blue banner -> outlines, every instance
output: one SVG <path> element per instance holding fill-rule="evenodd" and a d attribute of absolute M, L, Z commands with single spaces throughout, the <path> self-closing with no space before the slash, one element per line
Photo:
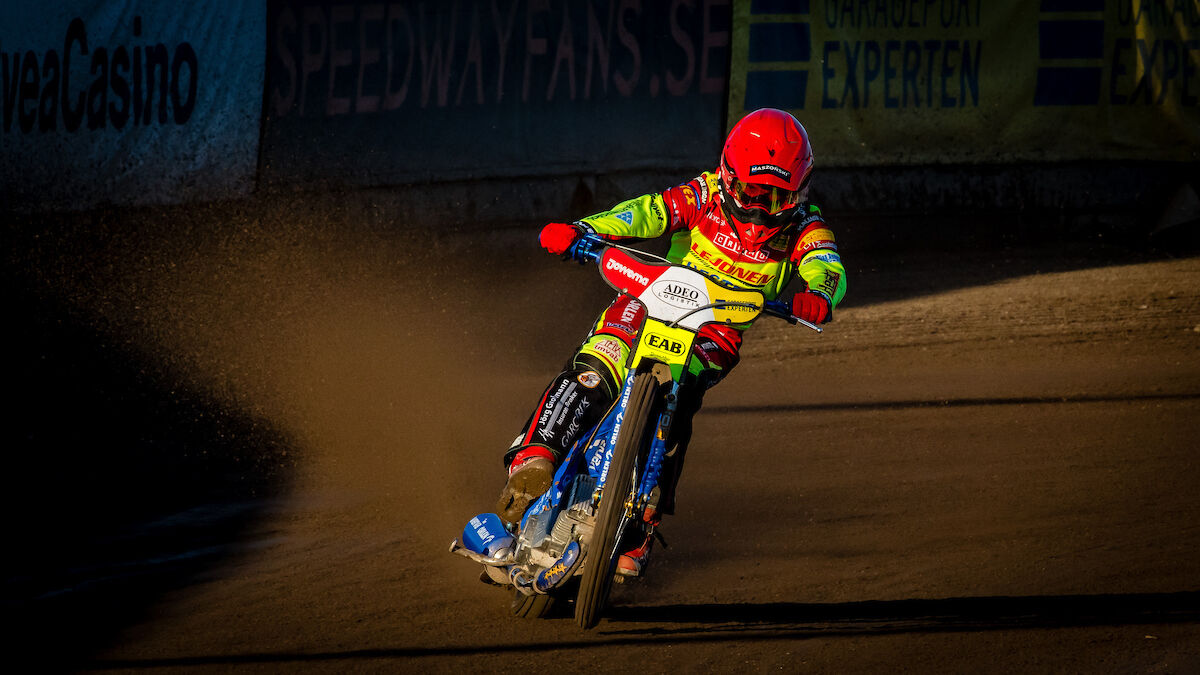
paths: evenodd
<path fill-rule="evenodd" d="M 722 141 L 731 26 L 729 0 L 463 0 L 451 2 L 295 2 L 279 0 L 268 4 L 268 70 L 263 175 L 269 183 L 300 184 L 333 182 L 366 185 L 498 177 L 559 175 L 645 168 L 679 168 L 684 175 L 715 166 Z"/>
<path fill-rule="evenodd" d="M 265 6 L 233 0 L 186 3 L 145 0 L 4 4 L 0 11 L 0 195 L 9 207 L 80 209 L 104 203 L 131 205 L 218 199 L 248 194 L 254 185 L 261 118 L 264 59 Z"/>

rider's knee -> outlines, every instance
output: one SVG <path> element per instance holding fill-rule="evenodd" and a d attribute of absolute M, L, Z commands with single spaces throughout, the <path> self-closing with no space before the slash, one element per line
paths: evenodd
<path fill-rule="evenodd" d="M 616 384 L 602 362 L 586 354 L 576 355 L 571 367 L 563 372 L 552 382 L 526 428 L 514 442 L 505 456 L 506 463 L 511 463 L 516 454 L 528 446 L 542 446 L 552 453 L 556 463 L 577 442 L 586 435 L 608 408 L 617 391 Z"/>
<path fill-rule="evenodd" d="M 615 397 L 625 379 L 626 365 L 630 350 L 629 344 L 606 334 L 596 334 L 589 337 L 580 348 L 573 360 L 572 368 L 580 373 L 581 379 L 589 370 L 599 376 L 602 386 L 597 388 L 602 388 L 610 398 Z"/>

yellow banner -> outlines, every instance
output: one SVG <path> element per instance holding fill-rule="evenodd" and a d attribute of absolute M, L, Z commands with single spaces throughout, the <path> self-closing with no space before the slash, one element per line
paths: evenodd
<path fill-rule="evenodd" d="M 794 113 L 808 129 L 819 166 L 848 166 L 1109 159 L 1194 161 L 1200 158 L 1200 0 L 775 0 L 737 0 L 734 4 L 729 126 L 753 109 L 779 107 Z"/>

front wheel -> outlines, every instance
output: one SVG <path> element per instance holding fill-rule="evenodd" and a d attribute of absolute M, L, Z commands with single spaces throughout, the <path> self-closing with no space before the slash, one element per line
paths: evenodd
<path fill-rule="evenodd" d="M 520 591 L 513 591 L 515 595 L 511 604 L 512 613 L 517 617 L 534 619 L 545 618 L 553 609 L 555 602 L 555 597 L 551 595 L 526 595 Z"/>
<path fill-rule="evenodd" d="M 624 426 L 616 443 L 598 508 L 591 542 L 581 581 L 575 609 L 576 622 L 585 630 L 595 626 L 608 599 L 619 554 L 617 548 L 633 486 L 633 468 L 649 423 L 659 380 L 652 372 L 644 372 L 635 376 L 624 418 Z"/>

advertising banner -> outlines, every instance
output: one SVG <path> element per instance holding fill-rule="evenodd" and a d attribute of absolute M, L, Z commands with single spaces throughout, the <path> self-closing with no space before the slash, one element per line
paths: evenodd
<path fill-rule="evenodd" d="M 756 0 L 737 0 L 735 4 L 728 125 L 758 107 L 780 107 L 795 113 L 809 130 L 820 163 L 827 166 L 1086 160 L 1154 160 L 1194 162 L 1200 157 L 1200 5 L 1197 0 Z"/>
<path fill-rule="evenodd" d="M 199 3 L 180 3 L 161 0 L 108 0 L 104 2 L 4 3 L 0 10 L 0 105 L 0 196 L 8 207 L 80 209 L 99 204 L 135 205 L 216 199 L 246 194 L 253 188 L 262 108 L 265 8 L 262 3 L 216 0 Z"/>
<path fill-rule="evenodd" d="M 724 128 L 731 17 L 729 0 L 463 0 L 444 2 L 327 2 L 273 0 L 268 3 L 268 69 L 263 174 L 267 183 L 300 184 L 327 182 L 363 185 L 459 180 L 486 177 L 546 176 L 628 169 L 679 167 L 683 176 L 715 165 Z"/>

